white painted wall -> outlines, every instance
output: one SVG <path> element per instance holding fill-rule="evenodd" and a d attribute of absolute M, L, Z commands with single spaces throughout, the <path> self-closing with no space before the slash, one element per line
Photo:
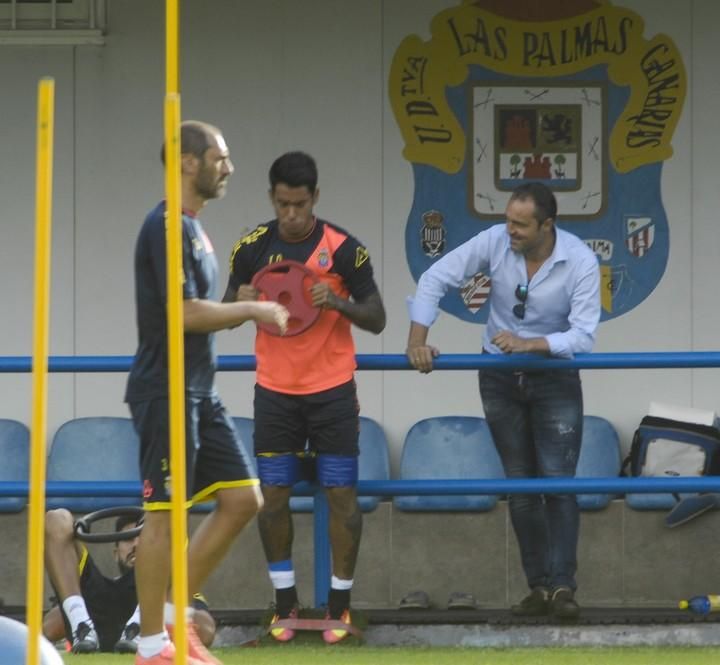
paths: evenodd
<path fill-rule="evenodd" d="M 321 172 L 319 214 L 344 226 L 368 245 L 389 315 L 387 330 L 379 337 L 357 332 L 359 353 L 403 353 L 408 325 L 404 298 L 415 290 L 404 255 L 404 229 L 413 196 L 412 167 L 401 157 L 402 143 L 386 94 L 390 61 L 401 39 L 413 33 L 429 38 L 429 22 L 441 9 L 458 4 L 450 0 L 247 0 L 188 0 L 183 3 L 182 86 L 183 117 L 204 119 L 223 127 L 237 168 L 225 200 L 210 203 L 203 217 L 222 264 L 242 231 L 270 218 L 266 172 L 275 156 L 289 149 L 304 148 L 316 157 Z M 111 1 L 109 31 L 105 47 L 0 47 L 0 114 L 4 160 L 0 160 L 0 194 L 3 204 L 0 264 L 3 269 L 5 325 L 0 328 L 1 355 L 31 354 L 36 83 L 41 75 L 55 76 L 57 88 L 51 354 L 131 355 L 135 348 L 131 252 L 143 216 L 162 194 L 162 172 L 158 157 L 164 87 L 164 48 L 163 3 L 140 0 Z M 720 6 L 712 0 L 626 0 L 617 3 L 645 17 L 645 37 L 667 32 L 681 49 L 688 72 L 688 98 L 673 141 L 675 155 L 663 166 L 663 197 L 671 228 L 671 253 L 665 276 L 651 296 L 629 314 L 601 325 L 596 351 L 713 350 L 720 318 L 715 303 L 720 235 L 715 228 L 719 192 L 715 168 L 720 142 L 715 126 L 720 90 L 714 66 Z M 419 375 L 408 372 L 360 372 L 358 378 L 363 412 L 384 424 L 397 460 L 404 435 L 413 422 L 433 414 L 482 414 L 474 371 Z M 586 412 L 606 416 L 619 428 L 625 446 L 651 399 L 720 410 L 716 370 L 604 370 L 584 372 Z M 67 418 L 86 415 L 126 415 L 122 399 L 125 377 L 119 374 L 52 375 L 50 383 L 49 434 Z M 432 330 L 431 341 L 447 352 L 479 352 L 481 329 L 443 314 Z M 1 416 L 30 421 L 30 383 L 28 375 L 0 374 Z M 220 373 L 218 382 L 224 398 L 234 415 L 251 415 L 252 375 Z M 252 329 L 219 334 L 219 353 L 251 353 Z"/>

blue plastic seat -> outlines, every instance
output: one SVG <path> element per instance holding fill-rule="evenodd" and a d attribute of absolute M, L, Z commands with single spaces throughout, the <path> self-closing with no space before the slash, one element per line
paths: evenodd
<path fill-rule="evenodd" d="M 685 494 L 679 494 L 677 499 L 672 493 L 627 493 L 625 496 L 625 502 L 627 506 L 635 510 L 643 511 L 660 510 L 670 510 L 676 506 L 679 499 L 691 495 Z"/>
<path fill-rule="evenodd" d="M 14 482 L 29 482 L 29 442 L 30 436 L 28 428 L 22 423 L 11 419 L 0 419 L 0 476 L 0 483 L 7 481 Z M 27 497 L 0 497 L 0 513 L 12 513 L 21 512 L 27 503 Z"/>
<path fill-rule="evenodd" d="M 375 420 L 361 415 L 360 420 L 359 449 L 359 480 L 388 480 L 390 476 L 390 469 L 388 445 L 383 429 Z M 233 420 L 243 445 L 255 464 L 253 453 L 254 447 L 253 441 L 254 423 L 251 418 L 234 417 Z M 293 512 L 312 512 L 314 501 L 312 497 L 290 497 L 290 507 Z M 370 512 L 375 509 L 380 501 L 380 497 L 359 497 L 358 502 L 362 512 Z"/>
<path fill-rule="evenodd" d="M 670 510 L 676 506 L 678 501 L 672 493 L 626 493 L 625 500 L 626 505 L 635 510 L 645 511 L 654 510 Z M 679 495 L 682 499 L 687 494 Z"/>
<path fill-rule="evenodd" d="M 360 416 L 359 446 L 360 450 L 359 461 L 359 480 L 390 480 L 389 448 L 386 436 L 381 425 L 371 418 Z M 371 512 L 376 508 L 382 497 L 376 496 L 362 496 L 357 499 L 362 512 Z"/>
<path fill-rule="evenodd" d="M 256 461 L 254 455 L 254 419 L 247 417 L 233 417 L 232 419 L 241 443 L 251 463 L 253 472 L 257 475 Z"/>
<path fill-rule="evenodd" d="M 231 417 L 242 447 L 247 455 L 248 461 L 253 474 L 257 475 L 256 464 L 253 452 L 253 442 L 254 422 L 252 418 L 242 417 Z M 191 509 L 192 513 L 206 513 L 210 512 L 215 508 L 216 504 L 215 500 L 210 500 L 194 504 Z"/>
<path fill-rule="evenodd" d="M 614 478 L 619 475 L 621 466 L 621 459 L 619 437 L 617 432 L 612 424 L 604 418 L 596 416 L 584 416 L 583 433 L 580 454 L 576 471 L 576 478 Z M 599 510 L 607 507 L 612 498 L 610 494 L 578 494 L 577 499 L 580 510 Z"/>
<path fill-rule="evenodd" d="M 400 461 L 400 479 L 497 479 L 505 477 L 501 461 L 484 418 L 465 416 L 442 416 L 422 420 L 413 425 L 406 436 Z M 495 507 L 499 498 L 495 495 L 460 495 L 456 496 L 396 496 L 393 501 L 396 508 L 405 511 L 488 511 Z"/>
<path fill-rule="evenodd" d="M 48 460 L 47 481 L 92 481 L 99 483 L 110 481 L 131 481 L 140 482 L 139 457 L 139 441 L 131 419 L 118 417 L 85 417 L 71 420 L 63 424 L 54 435 Z M 103 508 L 125 505 L 141 505 L 141 497 L 104 497 L 100 486 L 96 497 L 47 497 L 47 509 L 64 507 L 73 512 L 86 513 Z"/>

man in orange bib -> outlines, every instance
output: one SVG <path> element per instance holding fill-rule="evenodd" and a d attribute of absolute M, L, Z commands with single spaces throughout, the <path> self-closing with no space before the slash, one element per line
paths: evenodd
<path fill-rule="evenodd" d="M 328 618 L 351 625 L 350 596 L 363 522 L 357 501 L 359 409 L 354 378 L 355 350 L 351 329 L 352 324 L 378 335 L 385 327 L 385 313 L 366 248 L 344 230 L 312 214 L 319 195 L 316 164 L 312 157 L 300 151 L 279 156 L 270 169 L 270 199 L 277 218 L 256 228 L 237 242 L 231 254 L 229 283 L 224 298 L 225 302 L 256 300 L 260 293 L 251 283 L 254 275 L 270 264 L 289 259 L 302 264 L 317 278 L 307 294 L 312 305 L 322 311 L 311 327 L 296 335 L 278 337 L 259 327 L 255 345 L 257 368 L 254 405 L 255 434 L 254 443 L 265 508 L 259 514 L 259 528 L 275 592 L 276 615 L 272 623 L 297 616 L 297 595 L 291 554 L 293 533 L 289 502 L 292 485 L 301 479 L 302 458 L 308 454 L 315 458 L 317 479 L 325 489 L 329 505 L 333 572 L 328 603 Z M 350 631 L 335 629 L 323 631 L 323 639 L 328 643 L 340 642 Z M 271 628 L 271 635 L 280 642 L 293 639 L 294 631 L 286 627 Z"/>

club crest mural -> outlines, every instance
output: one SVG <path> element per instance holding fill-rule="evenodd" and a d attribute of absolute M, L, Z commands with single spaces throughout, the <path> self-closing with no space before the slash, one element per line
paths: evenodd
<path fill-rule="evenodd" d="M 412 275 L 416 280 L 434 261 L 492 224 L 502 223 L 510 192 L 520 183 L 539 180 L 553 189 L 559 201 L 558 225 L 584 239 L 597 256 L 601 268 L 603 321 L 627 313 L 649 296 L 663 277 L 669 253 L 669 222 L 662 204 L 661 166 L 672 154 L 671 140 L 686 97 L 686 75 L 681 57 L 671 38 L 665 35 L 645 36 L 642 16 L 601 0 L 546 0 L 540 4 L 516 0 L 468 0 L 433 17 L 429 41 L 408 35 L 394 54 L 389 79 L 390 102 L 405 143 L 403 155 L 413 166 L 415 192 L 406 228 L 406 253 Z M 481 272 L 441 301 L 442 309 L 464 320 L 485 324 L 491 281 Z"/>

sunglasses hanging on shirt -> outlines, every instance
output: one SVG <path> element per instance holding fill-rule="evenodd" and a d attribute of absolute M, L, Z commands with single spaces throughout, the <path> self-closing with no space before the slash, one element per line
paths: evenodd
<path fill-rule="evenodd" d="M 519 302 L 512 309 L 514 315 L 521 320 L 525 318 L 526 305 L 529 289 L 527 285 L 518 284 L 515 291 L 515 296 Z"/>

